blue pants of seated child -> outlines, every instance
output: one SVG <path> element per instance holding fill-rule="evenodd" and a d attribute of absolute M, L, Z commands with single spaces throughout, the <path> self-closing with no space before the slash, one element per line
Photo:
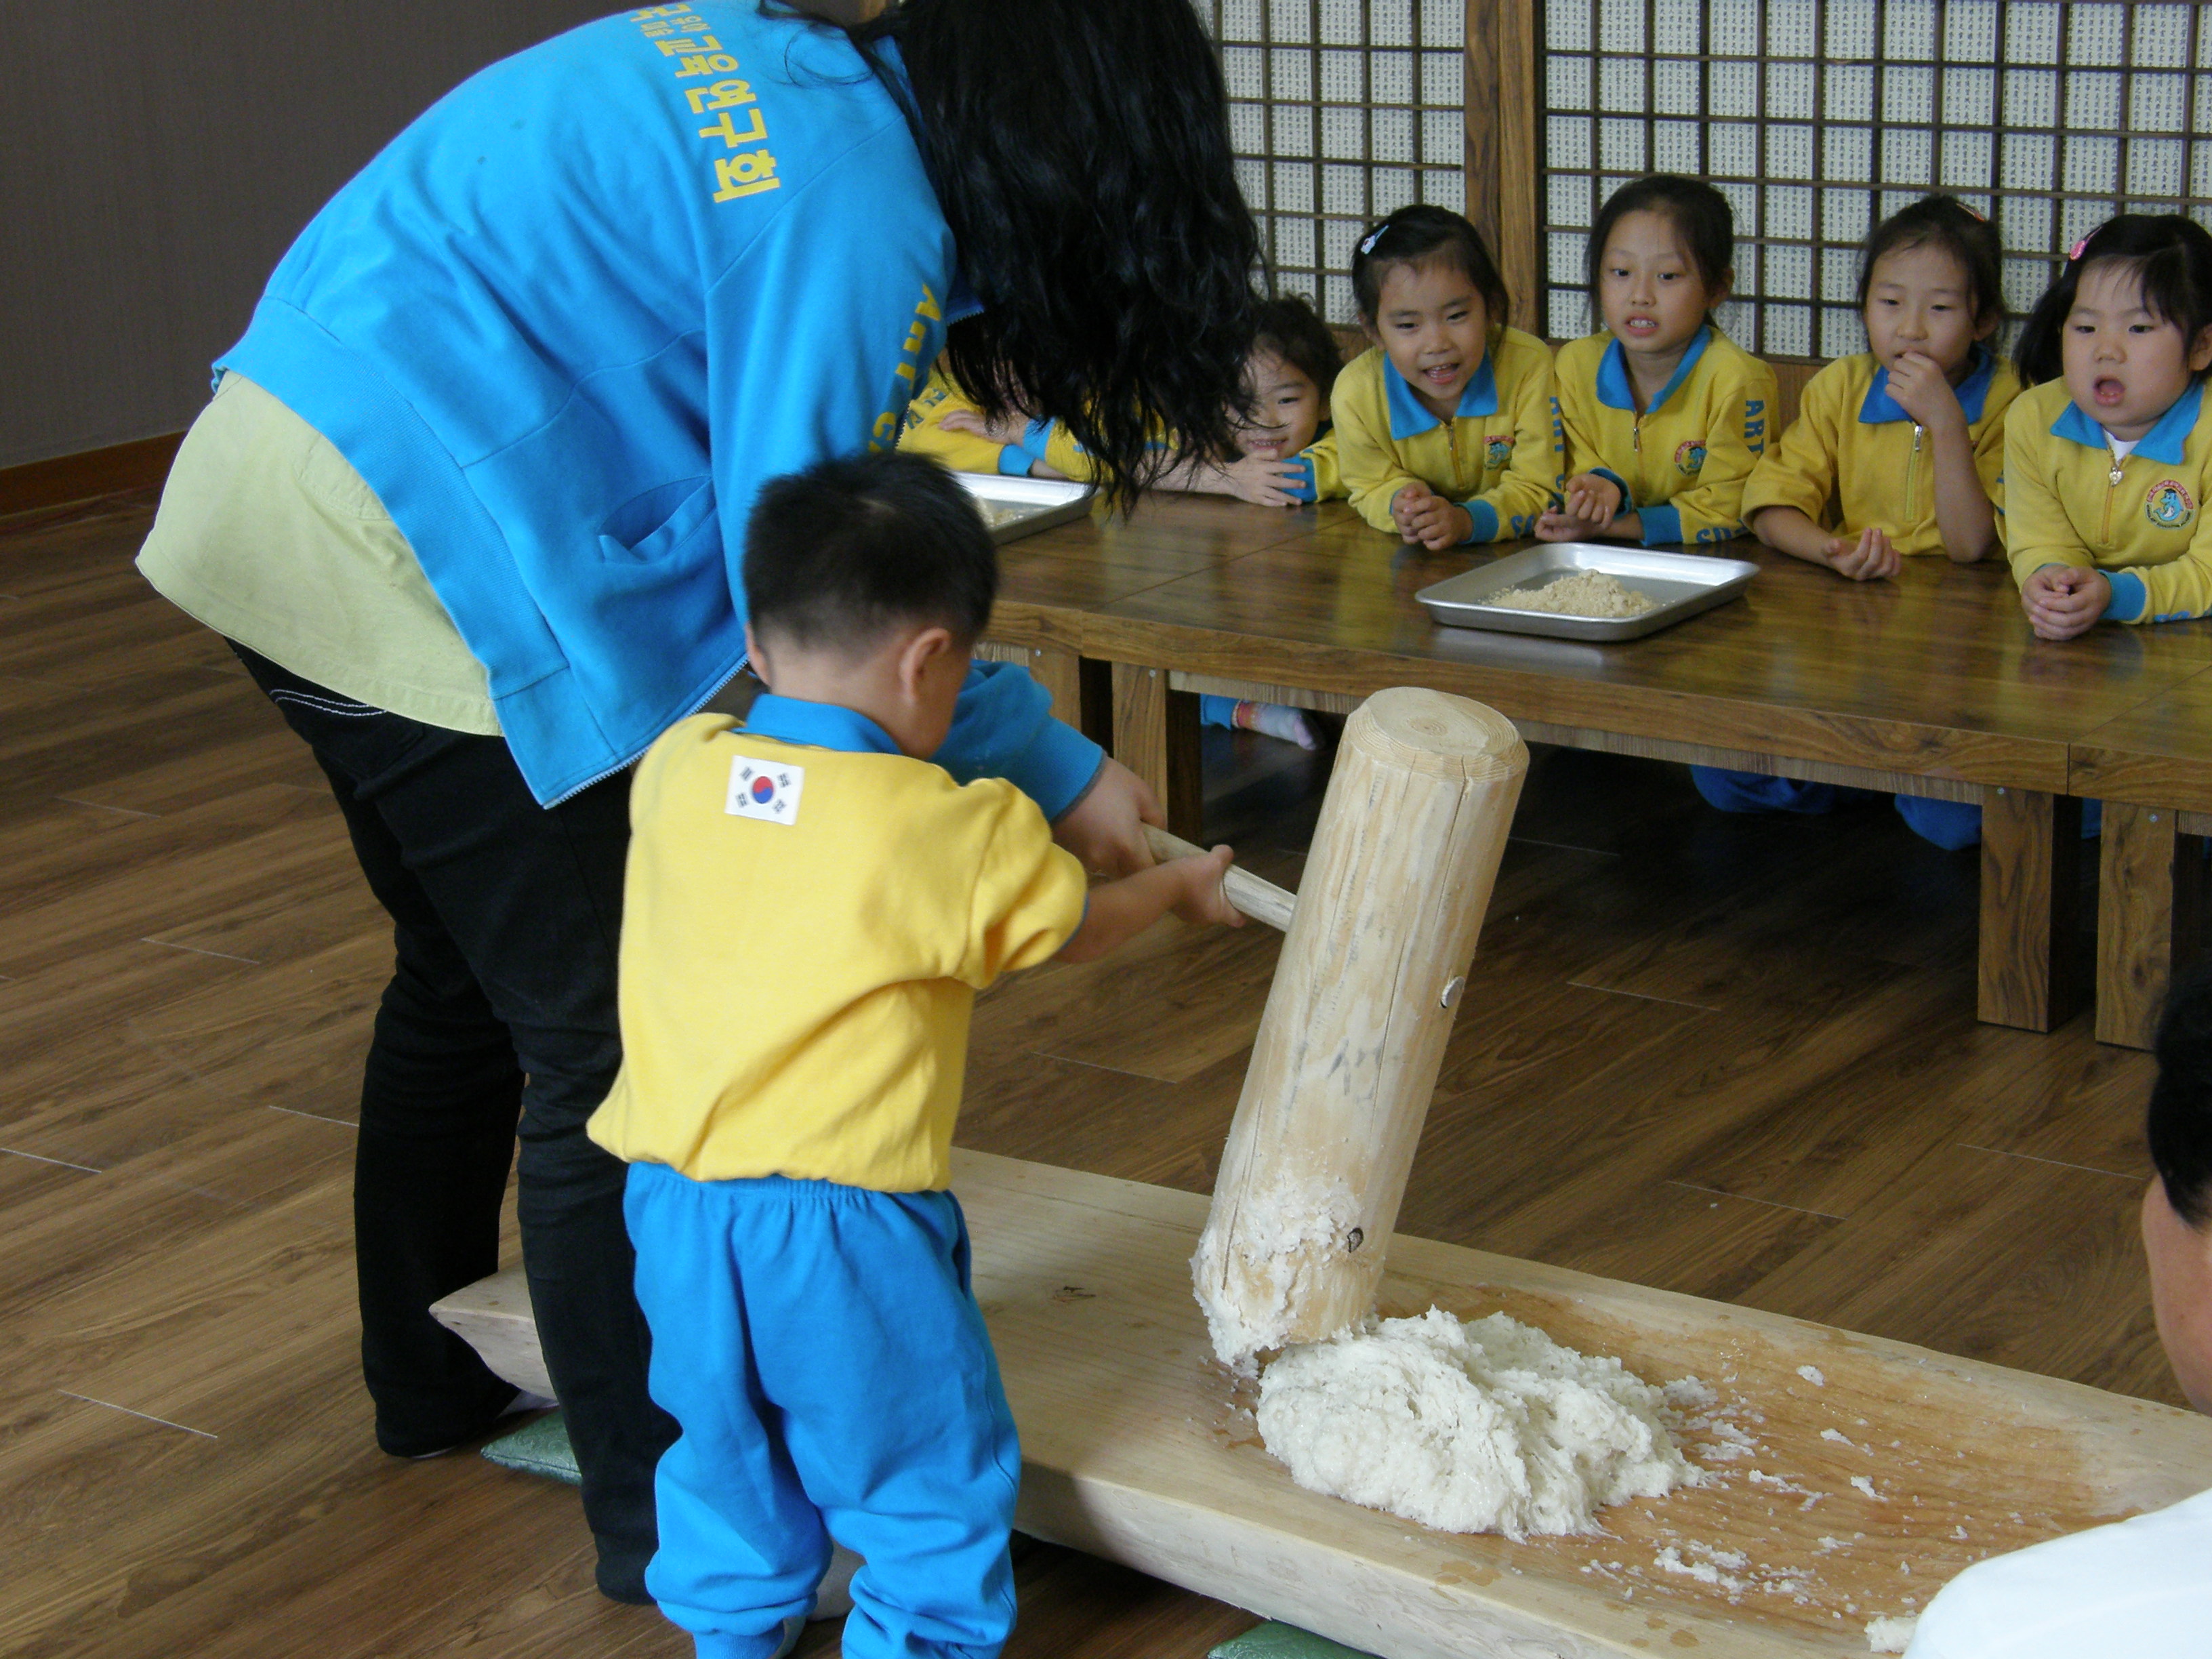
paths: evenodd
<path fill-rule="evenodd" d="M 659 1542 L 645 1581 L 665 1615 L 693 1635 L 699 1659 L 769 1659 L 792 1620 L 806 1615 L 836 1540 L 863 1556 L 842 1639 L 848 1659 L 994 1659 L 1012 1630 L 1016 1599 L 1007 1549 L 1020 1469 L 1017 1436 L 983 1321 L 969 1285 L 970 1244 L 958 1203 L 948 1192 L 886 1194 L 814 1180 L 693 1181 L 662 1165 L 639 1163 L 629 1169 L 624 1211 L 636 1252 L 636 1291 L 651 1329 L 650 1393 L 682 1428 L 656 1470 Z"/>
<path fill-rule="evenodd" d="M 1693 783 L 1707 803 L 1723 811 L 1826 813 L 1851 799 L 1873 798 L 1873 791 L 1694 765 L 1690 769 Z M 1911 829 L 1923 838 L 1946 850 L 1960 850 L 1980 843 L 1982 808 L 1978 805 L 1899 793 L 1893 798 L 1896 810 Z M 2086 838 L 2097 836 L 2101 828 L 2101 802 L 2094 800 L 2083 803 L 2081 834 Z"/>

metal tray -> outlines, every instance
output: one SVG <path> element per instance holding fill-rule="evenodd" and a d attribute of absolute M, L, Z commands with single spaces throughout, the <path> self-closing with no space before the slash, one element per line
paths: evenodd
<path fill-rule="evenodd" d="M 954 477 L 977 500 L 995 542 L 1002 544 L 1088 514 L 1095 490 L 1090 484 L 1071 481 L 1035 479 L 1000 475 L 955 472 Z"/>
<path fill-rule="evenodd" d="M 1561 543 L 1516 553 L 1431 586 L 1415 595 L 1436 621 L 1445 625 L 1586 641 L 1611 641 L 1635 639 L 1668 627 L 1738 596 L 1758 573 L 1759 566 L 1745 561 L 1705 556 L 1651 551 L 1623 544 Z M 1637 617 L 1613 620 L 1508 609 L 1487 601 L 1507 590 L 1542 586 L 1558 576 L 1580 569 L 1607 573 L 1656 601 L 1655 609 Z"/>

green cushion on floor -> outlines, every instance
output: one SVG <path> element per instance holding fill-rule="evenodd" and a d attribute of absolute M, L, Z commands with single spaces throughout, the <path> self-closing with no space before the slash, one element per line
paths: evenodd
<path fill-rule="evenodd" d="M 495 1463 L 523 1472 L 548 1477 L 573 1486 L 580 1484 L 580 1476 L 561 1411 L 550 1411 L 484 1446 L 482 1455 Z"/>
<path fill-rule="evenodd" d="M 1209 1659 L 1373 1659 L 1370 1656 L 1320 1636 L 1282 1623 L 1270 1622 L 1260 1626 L 1212 1650 Z"/>

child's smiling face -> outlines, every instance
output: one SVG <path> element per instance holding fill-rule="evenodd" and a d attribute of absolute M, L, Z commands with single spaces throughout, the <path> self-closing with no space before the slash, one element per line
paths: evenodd
<path fill-rule="evenodd" d="M 1372 330 L 1386 356 L 1430 413 L 1444 421 L 1455 417 L 1462 392 L 1483 363 L 1491 320 L 1484 301 L 1466 272 L 1447 259 L 1431 258 L 1391 264 L 1383 274 Z"/>
<path fill-rule="evenodd" d="M 1702 278 L 1671 217 L 1656 211 L 1641 210 L 1625 213 L 1609 232 L 1600 264 L 1599 298 L 1602 319 L 1626 351 L 1650 357 L 1679 356 L 1704 323 L 1708 310 L 1727 298 L 1727 285 L 1711 289 Z"/>
<path fill-rule="evenodd" d="M 1275 352 L 1263 349 L 1255 349 L 1246 362 L 1245 385 L 1254 401 L 1250 414 L 1237 416 L 1237 436 L 1241 453 L 1247 458 L 1285 460 L 1297 454 L 1312 443 L 1320 424 L 1328 416 L 1327 404 L 1312 378 Z"/>
<path fill-rule="evenodd" d="M 2113 436 L 2125 441 L 2141 439 L 2185 392 L 2193 376 L 2212 364 L 2212 330 L 2191 343 L 2178 325 L 2147 308 L 2137 270 L 2118 259 L 2093 264 L 2083 271 L 2063 331 L 2062 357 L 2064 382 L 2075 405 Z"/>
<path fill-rule="evenodd" d="M 1932 359 L 1954 384 L 1962 377 L 1977 343 L 1995 331 L 1996 316 L 1976 319 L 1970 277 L 1955 257 L 1940 246 L 1924 243 L 1883 252 L 1874 264 L 1863 314 L 1872 354 L 1886 367 L 1895 368 L 1914 353 Z"/>

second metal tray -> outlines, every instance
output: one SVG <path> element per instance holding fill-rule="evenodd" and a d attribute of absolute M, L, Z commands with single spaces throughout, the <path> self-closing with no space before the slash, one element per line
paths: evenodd
<path fill-rule="evenodd" d="M 1746 561 L 1698 555 L 1653 551 L 1619 544 L 1561 543 L 1516 553 L 1425 588 L 1416 595 L 1435 620 L 1445 625 L 1578 640 L 1607 641 L 1635 639 L 1668 627 L 1738 596 L 1758 573 L 1759 566 Z M 1494 596 L 1512 589 L 1536 587 L 1575 571 L 1598 571 L 1610 574 L 1656 602 L 1653 610 L 1630 618 L 1601 618 L 1518 610 L 1492 604 Z"/>
<path fill-rule="evenodd" d="M 976 499 L 996 543 L 1004 544 L 1087 514 L 1095 492 L 1091 485 L 1073 481 L 1034 479 L 992 474 L 955 472 L 954 477 Z"/>

